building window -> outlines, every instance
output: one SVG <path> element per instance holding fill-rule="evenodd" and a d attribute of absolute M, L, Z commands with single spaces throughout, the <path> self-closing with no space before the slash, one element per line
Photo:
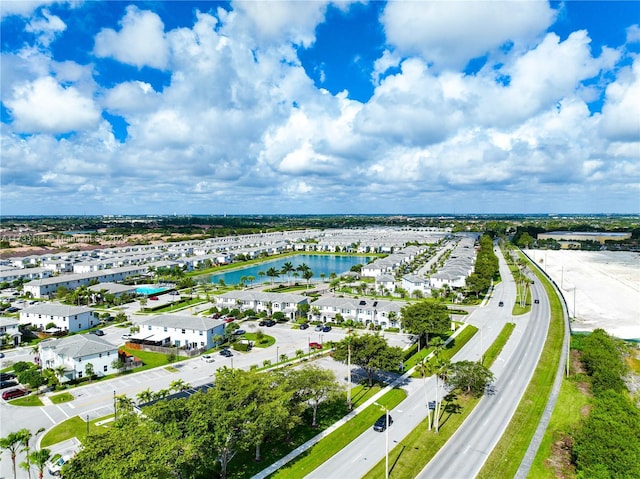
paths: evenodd
<path fill-rule="evenodd" d="M 99 358 L 103 357 L 102 356 L 102 353 L 99 353 Z"/>
<path fill-rule="evenodd" d="M 182 329 L 181 332 L 182 334 L 186 334 L 186 329 Z"/>
<path fill-rule="evenodd" d="M 163 328 L 164 332 L 167 332 L 169 330 L 167 329 L 169 328 L 165 327 Z"/>
<path fill-rule="evenodd" d="M 108 371 L 108 367 L 109 366 L 105 365 L 103 367 L 103 372 L 107 372 Z"/>
<path fill-rule="evenodd" d="M 202 336 L 203 336 L 203 331 L 199 331 L 199 335 Z"/>
<path fill-rule="evenodd" d="M 83 374 L 81 371 L 79 372 L 78 373 L 78 378 L 82 378 Z"/>

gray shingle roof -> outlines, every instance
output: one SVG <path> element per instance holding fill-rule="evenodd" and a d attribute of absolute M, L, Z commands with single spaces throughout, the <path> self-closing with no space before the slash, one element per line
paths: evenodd
<path fill-rule="evenodd" d="M 117 354 L 118 347 L 97 336 L 91 335 L 75 335 L 64 338 L 43 341 L 38 345 L 42 349 L 53 349 L 60 356 L 75 358 L 74 359 L 107 352 L 114 352 Z"/>

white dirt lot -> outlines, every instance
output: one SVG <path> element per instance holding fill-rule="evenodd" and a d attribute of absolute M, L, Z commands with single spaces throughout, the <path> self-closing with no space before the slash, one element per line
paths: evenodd
<path fill-rule="evenodd" d="M 604 251 L 592 252 L 587 251 L 549 250 L 528 250 L 527 254 L 543 268 L 562 290 L 571 316 L 575 318 L 572 326 L 575 331 L 582 331 L 602 328 L 610 334 L 619 338 L 640 340 L 640 253 Z"/>

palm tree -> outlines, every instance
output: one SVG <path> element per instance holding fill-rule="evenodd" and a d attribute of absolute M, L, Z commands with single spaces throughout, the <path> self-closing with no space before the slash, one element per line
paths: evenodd
<path fill-rule="evenodd" d="M 430 369 L 429 366 L 429 362 L 426 357 L 422 357 L 416 366 L 423 379 L 423 384 L 428 416 L 428 430 L 431 430 L 431 413 L 429 407 L 428 395 L 427 390 L 426 381 Z"/>
<path fill-rule="evenodd" d="M 267 270 L 266 275 L 270 277 L 271 279 L 271 283 L 273 286 L 274 282 L 274 278 L 279 276 L 279 272 L 273 267 L 272 267 Z"/>
<path fill-rule="evenodd" d="M 31 479 L 30 471 L 31 467 L 30 460 L 30 446 L 29 442 L 32 436 L 31 431 L 25 428 L 18 431 L 21 436 L 22 451 L 26 453 L 26 471 L 27 469 L 29 479 Z"/>
<path fill-rule="evenodd" d="M 249 282 L 251 286 L 252 284 L 255 280 L 256 279 L 255 276 L 251 275 L 247 276 L 247 278 Z"/>
<path fill-rule="evenodd" d="M 43 479 L 44 475 L 44 470 L 48 461 L 50 460 L 51 456 L 51 451 L 48 449 L 42 449 L 31 452 L 28 456 L 28 460 L 37 467 L 39 475 L 38 474 L 39 479 Z"/>
<path fill-rule="evenodd" d="M 187 383 L 182 379 L 178 379 L 171 382 L 169 386 L 169 389 L 177 392 L 180 391 L 184 391 L 190 389 L 191 389 L 191 384 Z"/>
<path fill-rule="evenodd" d="M 308 269 L 303 272 L 303 277 L 306 281 L 307 283 L 306 285 L 308 290 L 309 282 L 309 281 L 313 276 L 313 271 L 310 269 Z"/>
<path fill-rule="evenodd" d="M 258 271 L 258 274 L 260 278 L 260 282 L 262 282 L 263 277 L 267 274 L 263 271 Z"/>
<path fill-rule="evenodd" d="M 286 274 L 288 277 L 288 285 L 290 286 L 291 273 L 295 270 L 292 263 L 290 262 L 285 262 L 282 267 L 281 270 L 281 274 Z"/>
<path fill-rule="evenodd" d="M 136 395 L 139 404 L 141 404 L 149 402 L 153 399 L 153 392 L 149 389 L 151 388 L 147 388 L 147 389 L 142 391 Z"/>
<path fill-rule="evenodd" d="M 22 433 L 20 431 L 16 432 L 9 433 L 6 437 L 0 438 L 0 448 L 5 449 L 9 451 L 12 463 L 13 477 L 16 479 L 16 456 L 19 449 L 22 445 Z"/>

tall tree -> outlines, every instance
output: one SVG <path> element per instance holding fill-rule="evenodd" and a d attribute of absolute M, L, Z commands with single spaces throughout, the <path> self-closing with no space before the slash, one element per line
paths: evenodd
<path fill-rule="evenodd" d="M 290 262 L 285 262 L 282 266 L 281 270 L 281 274 L 287 275 L 288 279 L 288 283 L 290 286 L 291 280 L 290 282 L 291 277 L 291 273 L 295 271 L 295 269 L 292 263 Z"/>
<path fill-rule="evenodd" d="M 274 279 L 279 276 L 279 273 L 277 269 L 273 267 L 271 267 L 266 271 L 266 275 L 270 277 L 271 279 L 271 283 L 273 286 L 274 282 Z"/>
<path fill-rule="evenodd" d="M 38 475 L 39 479 L 43 479 L 44 475 L 44 470 L 48 461 L 51 457 L 51 451 L 48 449 L 42 449 L 31 452 L 28 456 L 29 463 L 34 465 L 38 470 Z"/>
<path fill-rule="evenodd" d="M 5 449 L 9 451 L 12 463 L 13 477 L 16 478 L 16 455 L 23 443 L 23 435 L 21 431 L 9 433 L 6 437 L 0 438 L 0 448 Z"/>
<path fill-rule="evenodd" d="M 315 365 L 311 365 L 300 369 L 293 370 L 289 373 L 290 377 L 290 383 L 295 393 L 294 399 L 306 403 L 312 410 L 312 427 L 317 427 L 317 414 L 320 404 L 328 399 L 339 391 L 339 386 L 337 382 L 333 371 L 321 368 Z"/>
<path fill-rule="evenodd" d="M 376 334 L 365 334 L 360 336 L 354 335 L 344 339 L 335 345 L 333 357 L 336 361 L 346 362 L 348 357 L 349 341 L 351 344 L 351 363 L 359 366 L 363 368 L 367 374 L 369 387 L 373 385 L 375 372 L 381 370 L 398 371 L 403 358 L 403 354 L 401 349 L 397 347 L 390 347 L 387 342 L 386 339 Z"/>
<path fill-rule="evenodd" d="M 403 331 L 418 335 L 419 343 L 424 336 L 426 345 L 429 341 L 429 334 L 447 334 L 450 330 L 451 321 L 449 312 L 446 305 L 438 302 L 430 301 L 422 301 L 405 306 L 401 310 Z"/>
<path fill-rule="evenodd" d="M 470 395 L 474 397 L 478 397 L 482 395 L 487 387 L 494 379 L 493 373 L 479 362 L 471 361 L 460 361 L 451 364 L 451 370 L 447 378 L 447 383 L 454 388 L 459 390 L 464 394 Z"/>

